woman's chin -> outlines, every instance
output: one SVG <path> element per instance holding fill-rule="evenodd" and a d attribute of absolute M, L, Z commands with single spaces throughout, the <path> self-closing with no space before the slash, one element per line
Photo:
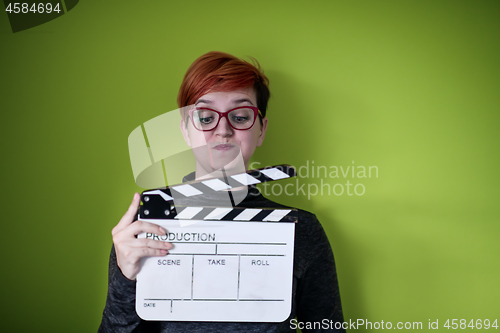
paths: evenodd
<path fill-rule="evenodd" d="M 223 171 L 227 174 L 235 174 L 245 172 L 245 169 L 244 164 L 229 162 L 230 163 L 213 165 L 212 170 L 215 171 Z"/>

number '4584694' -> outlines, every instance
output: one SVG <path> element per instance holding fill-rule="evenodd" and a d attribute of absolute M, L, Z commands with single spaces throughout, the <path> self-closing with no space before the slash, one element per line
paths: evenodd
<path fill-rule="evenodd" d="M 60 4 L 58 3 L 54 6 L 50 3 L 33 3 L 30 8 L 28 3 L 9 3 L 7 7 L 6 6 L 6 11 L 10 13 L 30 13 L 28 12 L 37 13 L 48 13 L 55 12 L 60 13 L 61 9 L 60 8 Z"/>
<path fill-rule="evenodd" d="M 492 322 L 488 319 L 478 319 L 476 320 L 472 319 L 467 323 L 467 319 L 452 319 L 448 319 L 444 325 L 447 329 L 464 329 L 468 328 L 475 329 L 482 329 L 482 328 L 486 329 L 493 328 L 498 329 L 498 324 L 496 319 Z"/>

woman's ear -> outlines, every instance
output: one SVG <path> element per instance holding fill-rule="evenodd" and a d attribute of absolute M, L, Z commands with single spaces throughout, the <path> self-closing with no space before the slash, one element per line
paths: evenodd
<path fill-rule="evenodd" d="M 261 128 L 261 132 L 258 138 L 257 145 L 257 147 L 260 147 L 262 144 L 264 140 L 266 131 L 267 129 L 268 121 L 267 117 L 265 117 L 262 119 L 262 123 L 263 123 Z"/>
<path fill-rule="evenodd" d="M 189 132 L 187 126 L 187 125 L 189 121 L 189 116 L 185 119 L 187 120 L 181 119 L 180 124 L 180 129 L 183 135 L 185 141 L 188 146 L 191 147 L 191 141 L 189 136 Z"/>

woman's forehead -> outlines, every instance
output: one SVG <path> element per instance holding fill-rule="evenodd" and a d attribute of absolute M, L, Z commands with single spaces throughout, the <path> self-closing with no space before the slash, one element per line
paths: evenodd
<path fill-rule="evenodd" d="M 232 104 L 230 105 L 238 104 L 242 104 L 247 103 L 252 105 L 256 105 L 256 96 L 255 92 L 253 88 L 248 88 L 246 89 L 242 89 L 225 92 L 218 91 L 210 92 L 200 97 L 195 104 L 196 105 L 203 103 L 208 105 L 227 104 Z"/>

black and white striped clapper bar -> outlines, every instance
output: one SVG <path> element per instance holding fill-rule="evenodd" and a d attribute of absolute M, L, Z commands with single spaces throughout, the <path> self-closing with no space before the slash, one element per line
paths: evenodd
<path fill-rule="evenodd" d="M 243 221 L 297 222 L 296 210 L 261 208 L 263 209 L 250 208 L 204 207 L 188 205 L 190 201 L 197 203 L 196 199 L 213 193 L 227 190 L 233 188 L 289 178 L 296 176 L 296 170 L 288 165 L 278 165 L 270 168 L 256 169 L 223 178 L 208 179 L 201 181 L 194 181 L 161 189 L 149 190 L 142 193 L 142 204 L 140 208 L 140 217 L 150 219 L 181 219 L 204 220 Z M 174 204 L 174 198 L 179 200 L 182 204 Z"/>
<path fill-rule="evenodd" d="M 218 206 L 203 206 L 203 197 L 234 188 L 288 178 L 296 175 L 295 169 L 287 165 L 280 165 L 269 168 L 252 170 L 223 178 L 206 179 L 143 192 L 141 196 L 142 202 L 139 213 L 139 220 L 155 223 L 167 230 L 165 235 L 142 233 L 137 237 L 173 243 L 173 247 L 166 256 L 144 258 L 141 263 L 141 270 L 137 276 L 136 299 L 136 312 L 143 320 L 178 321 L 278 322 L 286 320 L 290 315 L 292 303 L 293 261 L 295 224 L 298 218 L 297 210 L 255 207 L 245 208 L 230 205 Z"/>

